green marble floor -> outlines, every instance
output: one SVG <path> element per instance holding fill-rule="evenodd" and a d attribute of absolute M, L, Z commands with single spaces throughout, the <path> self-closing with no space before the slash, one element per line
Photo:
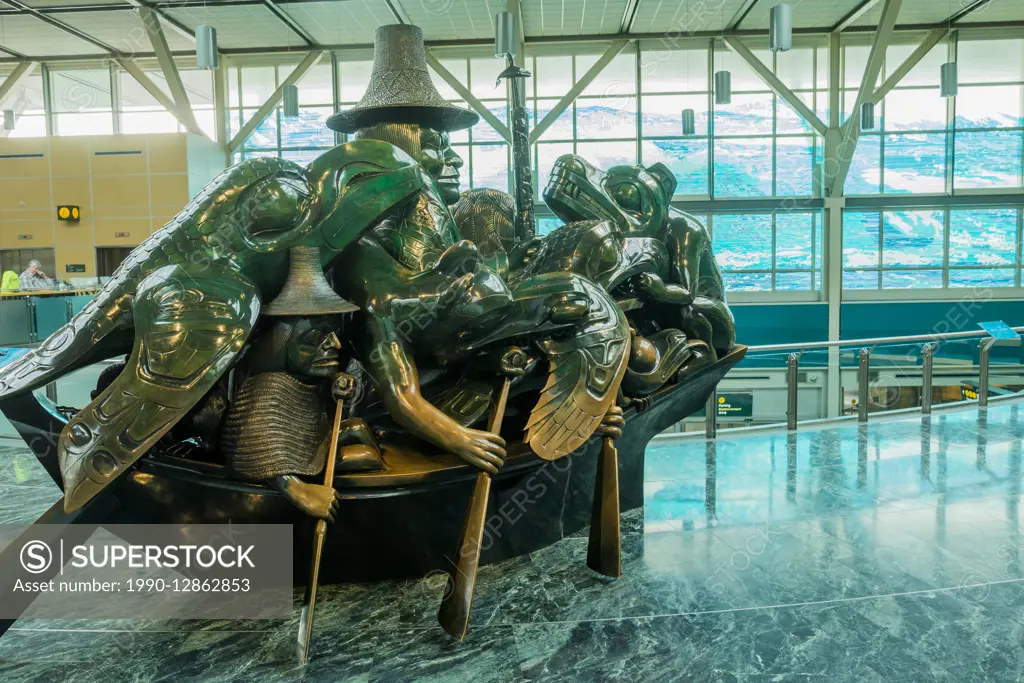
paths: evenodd
<path fill-rule="evenodd" d="M 295 666 L 294 645 L 297 619 L 268 622 L 93 621 L 87 622 L 18 621 L 0 640 L 0 681 L 469 681 L 476 683 L 519 681 L 1011 681 L 1024 679 L 1024 578 L 1021 525 L 1022 407 L 1003 403 L 980 414 L 976 410 L 799 432 L 722 438 L 717 442 L 662 440 L 647 452 L 644 508 L 623 516 L 623 578 L 612 582 L 585 567 L 586 537 L 582 533 L 531 555 L 481 569 L 470 636 L 455 645 L 436 627 L 436 609 L 444 584 L 441 578 L 324 588 L 311 665 Z M 59 496 L 17 441 L 0 441 L 0 522 L 29 521 Z"/>

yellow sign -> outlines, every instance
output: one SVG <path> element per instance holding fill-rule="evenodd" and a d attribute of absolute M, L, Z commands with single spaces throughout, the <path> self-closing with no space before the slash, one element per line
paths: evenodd
<path fill-rule="evenodd" d="M 80 218 L 81 215 L 79 206 L 67 205 L 61 205 L 57 207 L 58 220 L 63 221 L 77 222 Z"/>

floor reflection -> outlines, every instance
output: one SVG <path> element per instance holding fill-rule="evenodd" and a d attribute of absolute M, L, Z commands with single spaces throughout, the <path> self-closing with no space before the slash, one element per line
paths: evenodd
<path fill-rule="evenodd" d="M 647 453 L 644 508 L 623 514 L 623 578 L 613 582 L 585 569 L 585 532 L 522 559 L 480 569 L 471 633 L 465 644 L 449 644 L 436 628 L 436 607 L 444 584 L 430 580 L 324 587 L 313 664 L 304 671 L 294 667 L 294 622 L 132 622 L 98 625 L 19 622 L 0 642 L 0 680 L 351 681 L 722 681 L 745 680 L 940 681 L 1015 680 L 1024 672 L 1024 594 L 1020 524 L 1022 437 L 1019 404 L 999 403 L 987 409 L 801 431 L 701 440 L 661 440 Z M 14 518 L 52 502 L 55 494 L 16 457 L 6 460 L 8 491 L 0 500 L 0 512 Z"/>

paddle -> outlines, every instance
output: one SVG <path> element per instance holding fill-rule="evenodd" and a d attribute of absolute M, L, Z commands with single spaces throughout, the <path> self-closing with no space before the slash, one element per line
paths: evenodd
<path fill-rule="evenodd" d="M 438 614 L 439 623 L 448 634 L 457 640 L 462 641 L 467 634 L 479 562 L 492 476 L 482 470 L 477 475 L 456 557 L 455 575 L 449 573 L 445 592 Z M 500 434 L 512 377 L 522 373 L 526 356 L 519 347 L 511 347 L 500 356 L 500 367 L 504 377 L 488 422 L 487 431 L 496 434 Z"/>
<path fill-rule="evenodd" d="M 314 532 L 312 557 L 309 577 L 307 581 L 300 618 L 298 637 L 298 650 L 300 664 L 305 665 L 308 661 L 313 625 L 319 571 L 326 534 L 327 520 L 317 519 Z M 324 471 L 324 485 L 333 487 L 337 451 L 344 404 L 344 400 L 353 398 L 356 389 L 355 378 L 342 372 L 334 381 L 331 391 L 336 403 L 332 433 Z"/>

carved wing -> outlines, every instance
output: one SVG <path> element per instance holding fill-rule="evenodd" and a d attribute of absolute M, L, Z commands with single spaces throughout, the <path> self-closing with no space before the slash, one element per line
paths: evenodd
<path fill-rule="evenodd" d="M 184 265 L 160 268 L 144 280 L 138 290 L 135 308 L 136 332 L 134 348 L 125 370 L 93 401 L 72 418 L 62 432 L 57 451 L 64 483 L 66 511 L 74 511 L 86 503 L 146 452 L 186 414 L 232 364 L 256 322 L 260 307 L 257 288 L 252 282 L 228 267 L 214 265 L 206 267 Z"/>
<path fill-rule="evenodd" d="M 526 441 L 537 455 L 547 460 L 557 459 L 577 449 L 589 439 L 617 397 L 618 390 L 627 366 L 630 334 L 627 320 L 612 298 L 598 286 L 580 279 L 591 301 L 588 322 L 576 336 L 548 338 L 539 345 L 549 360 L 550 370 L 548 379 L 527 423 Z"/>

